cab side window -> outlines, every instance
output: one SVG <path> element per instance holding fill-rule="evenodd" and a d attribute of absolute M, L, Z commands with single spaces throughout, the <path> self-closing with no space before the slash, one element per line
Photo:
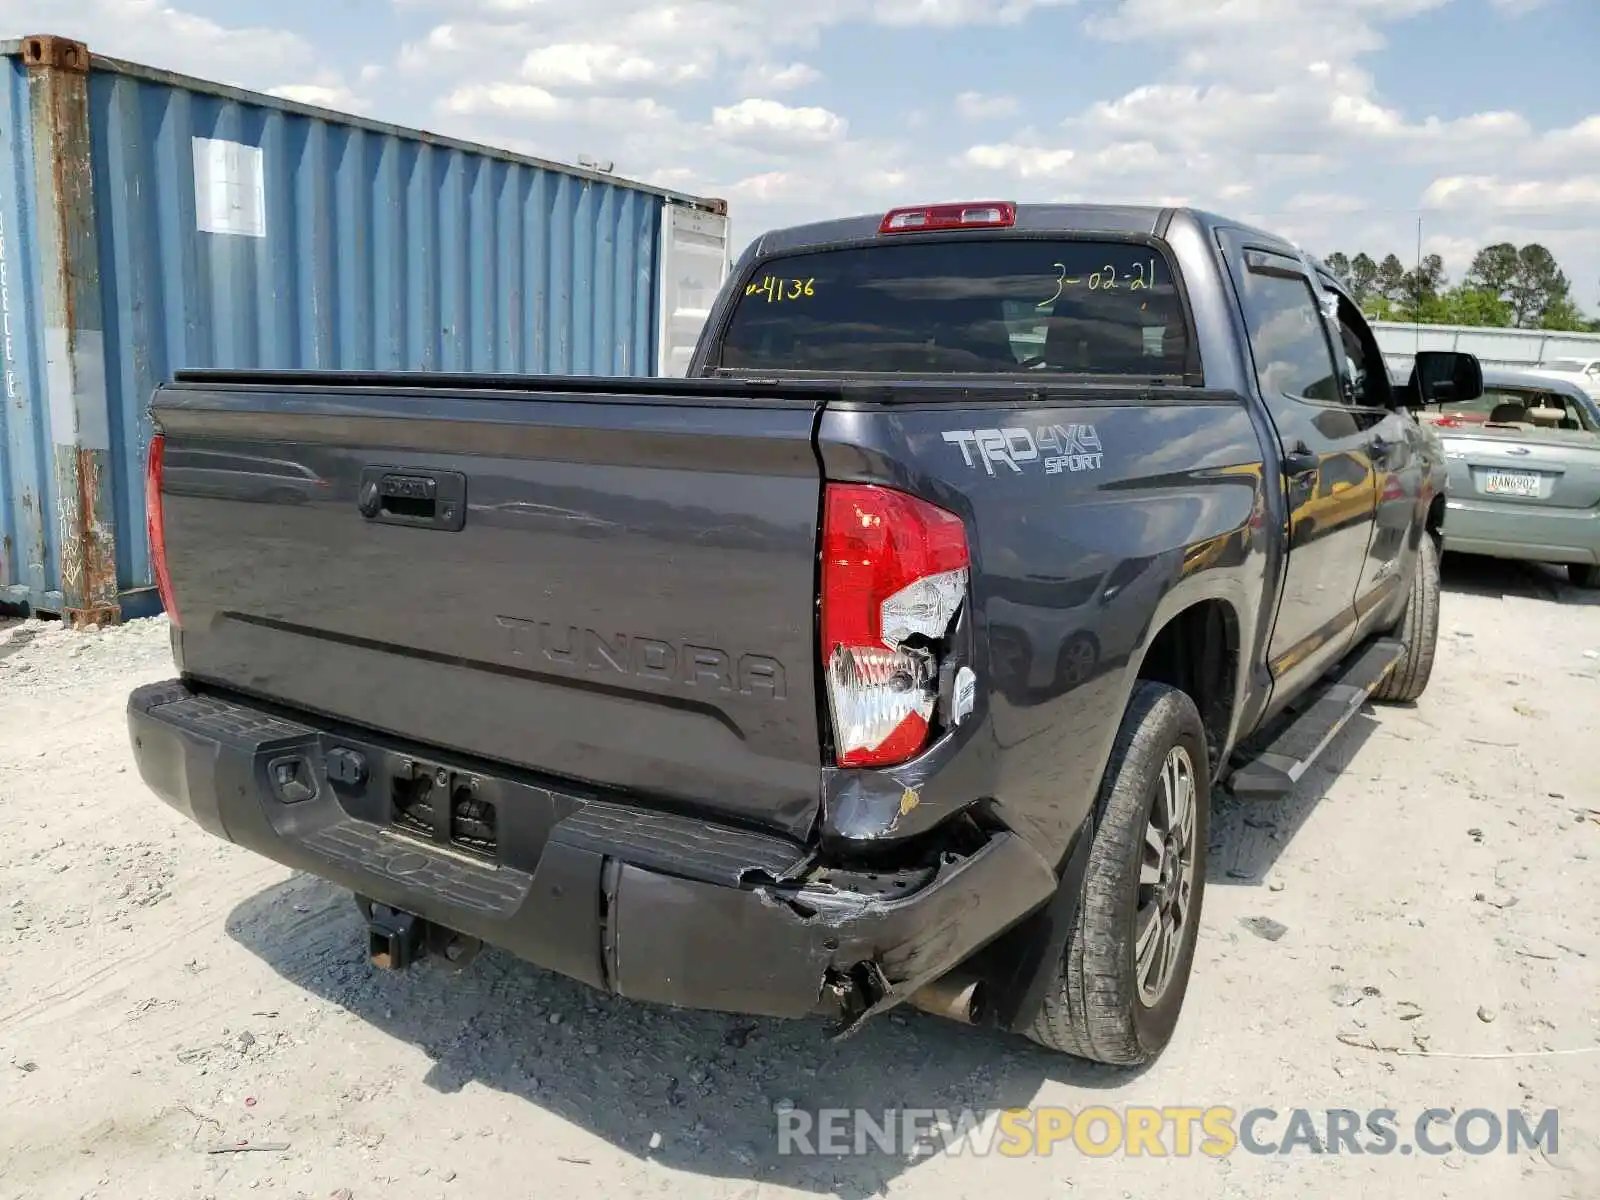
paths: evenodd
<path fill-rule="evenodd" d="M 1242 302 L 1258 381 L 1264 396 L 1281 395 L 1336 404 L 1345 400 L 1340 369 L 1336 366 L 1325 323 L 1308 279 L 1304 275 L 1277 270 L 1262 270 L 1252 265 L 1242 272 Z"/>
<path fill-rule="evenodd" d="M 1348 362 L 1349 402 L 1359 407 L 1378 408 L 1392 408 L 1393 398 L 1387 368 L 1375 338 L 1356 307 L 1343 295 L 1331 289 L 1329 284 L 1328 293 L 1337 299 L 1337 315 L 1332 324 L 1334 340 Z"/>

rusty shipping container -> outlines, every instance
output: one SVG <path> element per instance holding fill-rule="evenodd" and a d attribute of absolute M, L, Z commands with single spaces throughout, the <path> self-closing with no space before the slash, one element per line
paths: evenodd
<path fill-rule="evenodd" d="M 618 375 L 681 374 L 711 301 L 730 269 L 726 205 L 94 55 L 79 42 L 43 35 L 3 44 L 6 92 L 0 110 L 0 329 L 3 333 L 3 401 L 0 405 L 0 603 L 94 623 L 157 611 L 143 515 L 143 467 L 150 431 L 146 410 L 154 386 L 182 368 L 387 369 Z"/>

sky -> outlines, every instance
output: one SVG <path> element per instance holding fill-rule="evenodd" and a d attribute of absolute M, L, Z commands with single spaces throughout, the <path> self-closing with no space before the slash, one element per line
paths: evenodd
<path fill-rule="evenodd" d="M 1283 233 L 1313 251 L 1416 257 L 1419 219 L 1424 253 L 1439 253 L 1457 281 L 1481 244 L 1540 240 L 1556 254 L 1588 310 L 1600 306 L 1600 0 L 658 0 L 0 0 L 0 31 L 74 36 L 102 53 L 561 161 L 610 161 L 619 175 L 729 201 L 736 249 L 769 227 L 926 201 L 984 199 L 1194 203 Z"/>

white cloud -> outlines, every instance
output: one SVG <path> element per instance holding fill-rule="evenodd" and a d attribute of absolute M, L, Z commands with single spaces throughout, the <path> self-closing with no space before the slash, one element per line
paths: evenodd
<path fill-rule="evenodd" d="M 472 84 L 454 90 L 441 101 L 440 113 L 447 118 L 476 118 L 506 122 L 505 128 L 515 128 L 516 122 L 530 120 L 552 123 L 556 129 L 579 137 L 580 142 L 564 151 L 569 162 L 582 153 L 609 159 L 613 154 L 594 144 L 596 136 L 603 138 L 620 129 L 633 130 L 635 134 L 653 136 L 664 127 L 673 131 L 680 125 L 676 112 L 652 99 L 600 96 L 564 97 L 530 84 Z M 519 147 L 515 139 L 497 131 L 494 136 L 482 137 L 471 127 L 457 126 L 443 130 L 469 139 L 523 150 L 550 158 L 550 147 L 542 142 L 537 148 Z"/>
<path fill-rule="evenodd" d="M 779 170 L 759 173 L 737 181 L 728 190 L 728 199 L 791 206 L 824 204 L 838 192 L 831 179 L 812 170 L 792 171 Z M 856 179 L 862 203 L 873 197 L 899 198 L 909 177 L 904 171 L 865 169 Z M 814 211 L 808 220 L 845 215 L 843 210 L 835 209 Z"/>
<path fill-rule="evenodd" d="M 988 120 L 1016 115 L 1020 110 L 1020 105 L 1014 97 L 1001 95 L 987 95 L 974 91 L 966 91 L 956 95 L 954 105 L 958 114 L 968 120 Z"/>
<path fill-rule="evenodd" d="M 466 85 L 452 92 L 443 99 L 441 106 L 446 113 L 465 116 L 496 115 L 511 115 L 523 117 L 548 118 L 562 114 L 567 106 L 562 100 L 546 89 L 528 84 L 491 83 Z"/>
<path fill-rule="evenodd" d="M 672 84 L 687 82 L 704 73 L 696 63 L 668 64 L 633 52 L 620 45 L 603 43 L 559 43 L 534 50 L 523 60 L 522 75 L 528 82 L 545 87 L 573 86 L 591 88 L 609 85 Z"/>
<path fill-rule="evenodd" d="M 783 171 L 768 171 L 737 181 L 730 190 L 733 196 L 763 201 L 774 201 L 792 198 L 800 179 L 794 173 Z"/>
<path fill-rule="evenodd" d="M 912 26 L 1010 25 L 1023 21 L 1033 10 L 1074 3 L 1076 0 L 879 0 L 868 9 L 872 17 L 881 23 L 893 26 Z"/>
<path fill-rule="evenodd" d="M 1169 42 L 1182 47 L 1184 65 L 1190 72 L 1257 80 L 1304 74 L 1308 62 L 1349 62 L 1386 45 L 1376 23 L 1403 19 L 1446 5 L 1450 0 L 1171 0 L 1121 0 L 1108 12 L 1103 11 L 1088 21 L 1088 31 L 1104 40 Z"/>
<path fill-rule="evenodd" d="M 811 106 L 791 107 L 770 99 L 750 98 L 729 106 L 713 108 L 712 129 L 731 140 L 754 141 L 773 139 L 786 143 L 819 143 L 836 141 L 845 135 L 849 124 L 845 119 L 825 108 Z"/>
<path fill-rule="evenodd" d="M 1484 210 L 1502 213 L 1525 213 L 1548 214 L 1566 211 L 1589 213 L 1600 207 L 1600 174 L 1553 180 L 1511 180 L 1486 175 L 1458 175 L 1436 179 L 1425 191 L 1422 200 L 1423 206 L 1444 210 Z"/>
<path fill-rule="evenodd" d="M 1523 117 L 1499 112 L 1478 114 L 1455 120 L 1432 118 L 1413 123 L 1365 92 L 1371 82 L 1353 72 L 1331 81 L 1308 69 L 1308 79 L 1298 84 L 1281 83 L 1271 89 L 1251 90 L 1228 84 L 1163 83 L 1139 86 L 1116 100 L 1095 102 L 1083 116 L 1066 122 L 1067 131 L 1093 137 L 1138 138 L 1170 150 L 1186 150 L 1198 153 L 1296 153 L 1313 144 L 1328 153 L 1377 142 L 1392 144 L 1412 156 L 1452 154 L 1467 146 L 1482 151 L 1525 143 L 1532 131 Z"/>
<path fill-rule="evenodd" d="M 1360 57 L 1384 44 L 1382 25 L 1441 6 L 1449 0 L 1121 0 L 1089 17 L 1091 33 L 1109 40 L 1168 44 L 1179 57 L 1179 69 L 1065 117 L 1054 136 L 1026 130 L 1006 142 L 972 146 L 961 159 L 965 166 L 1026 180 L 1072 180 L 1075 191 L 1089 198 L 1154 199 L 1179 180 L 1201 204 L 1223 208 L 1249 197 L 1268 211 L 1263 222 L 1343 226 L 1376 203 L 1419 205 L 1413 197 L 1374 197 L 1374 184 L 1420 169 L 1521 161 L 1538 155 L 1548 162 L 1600 155 L 1600 117 L 1542 137 L 1520 113 L 1493 111 L 1455 117 L 1408 113 L 1387 102 Z M 1349 190 L 1335 191 L 1324 184 L 1345 173 L 1356 175 Z"/>
<path fill-rule="evenodd" d="M 1549 131 L 1541 135 L 1528 149 L 1525 158 L 1530 163 L 1559 172 L 1588 169 L 1600 167 L 1600 113 L 1583 119 L 1571 126 Z"/>
<path fill-rule="evenodd" d="M 454 24 L 442 24 L 431 28 L 420 41 L 412 41 L 402 45 L 398 58 L 398 64 L 402 70 L 419 71 L 437 67 L 452 60 L 464 52 L 463 37 Z"/>
<path fill-rule="evenodd" d="M 1067 178 L 1076 154 L 1070 150 L 1049 150 L 1013 143 L 975 145 L 967 149 L 959 161 L 966 166 L 988 171 L 1006 173 L 1022 180 Z"/>
<path fill-rule="evenodd" d="M 666 72 L 688 63 L 698 77 L 742 72 L 777 59 L 779 49 L 814 46 L 823 31 L 849 21 L 888 26 L 950 28 L 965 25 L 1012 25 L 1036 9 L 1077 2 L 1073 0 L 830 0 L 796 5 L 787 0 L 665 0 L 657 5 L 628 0 L 396 0 L 401 6 L 416 12 L 438 12 L 445 21 L 405 47 L 400 61 L 411 70 L 459 71 L 463 62 L 479 77 L 502 69 L 509 56 L 524 56 L 552 46 L 614 46 L 625 55 L 653 62 Z M 791 89 L 816 80 L 813 67 L 790 63 L 788 76 L 776 80 L 764 75 L 746 79 L 746 94 L 760 94 Z M 555 86 L 555 79 L 539 76 L 528 81 Z"/>
<path fill-rule="evenodd" d="M 575 106 L 575 113 L 582 119 L 607 127 L 624 127 L 646 132 L 666 126 L 676 126 L 679 122 L 677 111 L 648 97 L 638 98 L 594 97 Z"/>
<path fill-rule="evenodd" d="M 1089 166 L 1098 176 L 1111 177 L 1140 176 L 1162 171 L 1167 164 L 1167 156 L 1153 142 L 1145 140 L 1110 143 L 1085 158 Z"/>
<path fill-rule="evenodd" d="M 1600 113 L 1565 128 L 1541 133 L 1520 112 L 1488 111 L 1463 115 L 1408 111 L 1394 104 L 1365 67 L 1365 55 L 1384 46 L 1387 25 L 1449 3 L 1441 0 L 1118 0 L 1091 13 L 1087 27 L 1098 38 L 1164 47 L 1176 58 L 1176 68 L 1065 117 L 1055 130 L 1021 130 L 1006 140 L 974 145 L 954 160 L 975 193 L 993 190 L 992 177 L 1011 178 L 1023 194 L 1050 181 L 1070 186 L 1075 199 L 1157 201 L 1177 183 L 1199 204 L 1236 213 L 1324 251 L 1340 246 L 1413 257 L 1418 216 L 1448 262 L 1459 262 L 1489 215 L 1500 214 L 1523 242 L 1535 236 L 1591 256 L 1568 270 L 1578 279 L 1600 274 L 1600 264 L 1573 227 L 1600 204 Z"/>
<path fill-rule="evenodd" d="M 286 77 L 304 76 L 319 58 L 317 47 L 296 33 L 266 25 L 230 26 L 160 0 L 7 0 L 0 0 L 0 35 L 9 37 L 40 33 L 42 25 L 52 33 L 86 42 L 94 52 L 234 85 L 262 89 L 278 84 Z"/>
<path fill-rule="evenodd" d="M 1319 192 L 1295 193 L 1283 204 L 1286 212 L 1326 214 L 1348 214 L 1359 213 L 1368 207 L 1368 202 L 1359 197 L 1346 194 Z"/>
<path fill-rule="evenodd" d="M 1473 238 L 1447 234 L 1435 234 L 1424 238 L 1423 255 L 1436 254 L 1443 260 L 1448 278 L 1457 282 L 1469 268 L 1477 252 L 1485 243 Z"/>
<path fill-rule="evenodd" d="M 339 111 L 355 113 L 362 112 L 367 106 L 365 102 L 346 86 L 338 85 L 312 84 L 284 85 L 268 89 L 268 94 L 304 104 Z"/>
<path fill-rule="evenodd" d="M 782 66 L 760 63 L 746 67 L 740 77 L 740 87 L 745 93 L 760 92 L 786 92 L 810 86 L 820 81 L 823 77 L 821 72 L 804 62 L 792 62 Z"/>

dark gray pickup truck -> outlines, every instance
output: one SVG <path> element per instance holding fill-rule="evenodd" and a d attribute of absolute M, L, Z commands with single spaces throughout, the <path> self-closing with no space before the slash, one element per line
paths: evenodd
<path fill-rule="evenodd" d="M 1408 384 L 1392 386 L 1367 323 L 1333 276 L 1281 238 L 1193 210 L 974 204 L 918 208 L 773 232 L 749 248 L 714 308 L 686 380 L 195 371 L 157 390 L 147 486 L 151 545 L 180 677 L 133 693 L 128 723 L 144 781 L 208 831 L 356 893 L 378 965 L 400 968 L 425 953 L 458 965 L 486 943 L 614 994 L 673 1005 L 788 1017 L 827 1014 L 844 1030 L 897 1003 L 1024 1032 L 1046 1046 L 1111 1063 L 1147 1062 L 1169 1041 L 1186 990 L 1204 887 L 1210 788 L 1281 797 L 1366 698 L 1407 702 L 1424 691 L 1435 651 L 1444 464 L 1411 409 L 1482 392 L 1471 357 L 1422 354 Z"/>

